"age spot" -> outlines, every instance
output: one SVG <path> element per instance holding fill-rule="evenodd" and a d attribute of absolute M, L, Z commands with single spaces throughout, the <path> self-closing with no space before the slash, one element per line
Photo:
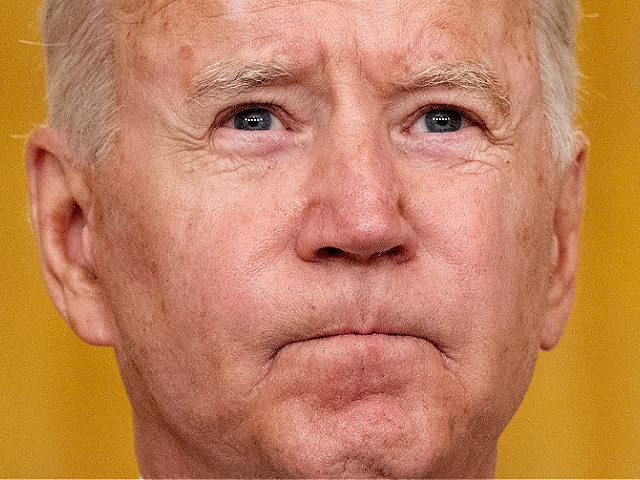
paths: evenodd
<path fill-rule="evenodd" d="M 181 66 L 181 83 L 184 88 L 188 88 L 190 84 L 191 80 L 192 73 L 193 68 L 194 58 L 193 48 L 189 45 L 181 45 L 178 51 L 178 56 L 179 62 Z"/>

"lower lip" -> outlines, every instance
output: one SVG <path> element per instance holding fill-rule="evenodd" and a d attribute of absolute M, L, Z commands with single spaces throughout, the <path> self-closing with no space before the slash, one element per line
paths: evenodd
<path fill-rule="evenodd" d="M 283 392 L 310 395 L 330 404 L 350 402 L 381 393 L 391 394 L 403 391 L 421 379 L 416 377 L 433 375 L 438 369 L 439 356 L 434 346 L 425 339 L 407 335 L 375 334 L 342 334 L 316 338 L 289 344 L 280 350 L 274 360 L 270 373 L 283 382 Z M 415 375 L 418 367 L 421 371 L 420 375 Z"/>
<path fill-rule="evenodd" d="M 341 364 L 345 366 L 356 363 L 362 367 L 367 366 L 382 365 L 391 362 L 414 357 L 425 353 L 425 349 L 429 350 L 433 349 L 433 345 L 424 339 L 409 335 L 387 334 L 378 333 L 366 334 L 356 334 L 350 333 L 326 336 L 293 343 L 284 348 L 286 355 L 304 354 L 308 362 L 327 365 L 332 364 Z"/>

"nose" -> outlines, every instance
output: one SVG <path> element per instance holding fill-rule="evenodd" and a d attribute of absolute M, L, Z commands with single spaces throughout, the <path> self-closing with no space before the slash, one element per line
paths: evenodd
<path fill-rule="evenodd" d="M 336 131 L 334 139 L 314 163 L 314 170 L 307 180 L 304 189 L 305 207 L 296 246 L 298 256 L 302 259 L 311 262 L 327 261 L 366 264 L 389 261 L 395 263 L 406 262 L 416 255 L 417 237 L 408 220 L 402 185 L 391 157 L 385 153 L 385 147 L 372 135 L 353 135 L 348 138 Z"/>

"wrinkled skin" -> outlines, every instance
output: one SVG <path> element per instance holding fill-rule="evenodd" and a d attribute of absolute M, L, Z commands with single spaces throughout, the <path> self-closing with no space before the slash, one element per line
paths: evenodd
<path fill-rule="evenodd" d="M 78 167 L 62 133 L 50 130 L 35 132 L 27 152 L 33 215 L 50 293 L 59 310 L 80 337 L 93 344 L 113 346 L 132 405 L 138 457 L 142 476 L 483 477 L 494 475 L 497 439 L 524 397 L 540 348 L 552 348 L 560 337 L 572 301 L 582 190 L 584 142 L 578 135 L 570 166 L 561 172 L 552 158 L 529 8 L 520 1 L 224 1 L 177 1 L 116 9 L 119 144 L 113 157 L 92 169 Z M 266 61 L 293 61 L 302 68 L 290 80 L 200 101 L 189 100 L 191 80 L 206 66 L 221 60 Z M 504 113 L 484 95 L 454 87 L 395 88 L 412 72 L 456 60 L 485 65 L 506 92 L 511 108 Z M 458 132 L 430 133 L 416 127 L 425 106 L 453 107 L 467 118 Z M 233 128 L 235 107 L 258 104 L 269 110 L 278 121 L 272 130 L 249 132 Z"/>

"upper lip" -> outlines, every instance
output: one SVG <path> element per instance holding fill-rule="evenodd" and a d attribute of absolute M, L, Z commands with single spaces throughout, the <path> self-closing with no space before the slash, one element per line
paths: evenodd
<path fill-rule="evenodd" d="M 287 345 L 323 338 L 348 335 L 381 335 L 413 337 L 427 341 L 437 347 L 443 340 L 441 325 L 433 308 L 422 308 L 421 304 L 415 305 L 405 302 L 383 283 L 367 290 L 366 295 L 360 293 L 359 289 L 348 284 L 344 286 L 338 283 L 335 288 L 338 294 L 331 298 L 324 297 L 314 298 L 313 291 L 302 293 L 295 307 L 290 310 L 291 315 L 283 315 L 282 319 L 274 324 L 275 329 L 270 331 L 271 348 L 278 350 Z"/>
<path fill-rule="evenodd" d="M 315 303 L 311 309 L 298 310 L 293 321 L 278 322 L 276 331 L 271 334 L 272 359 L 276 357 L 284 348 L 309 341 L 315 341 L 327 338 L 351 335 L 381 335 L 410 337 L 424 341 L 443 353 L 447 354 L 444 348 L 446 335 L 432 311 L 395 308 L 391 302 L 363 309 L 347 301 L 342 303 L 332 302 L 323 305 Z"/>

